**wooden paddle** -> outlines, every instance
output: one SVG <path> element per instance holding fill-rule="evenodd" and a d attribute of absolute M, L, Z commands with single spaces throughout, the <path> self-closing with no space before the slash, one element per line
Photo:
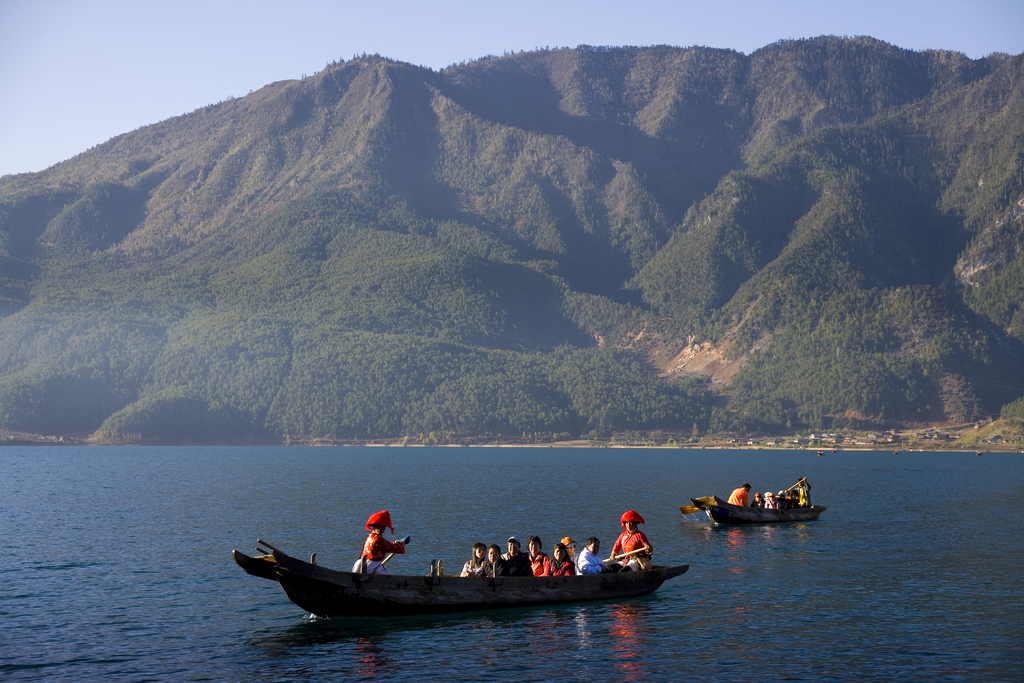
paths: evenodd
<path fill-rule="evenodd" d="M 680 506 L 680 511 L 684 514 L 692 514 L 701 510 L 702 509 L 694 506 Z"/>
<path fill-rule="evenodd" d="M 804 480 L 802 479 L 784 491 L 788 492 L 800 486 L 800 482 Z"/>
<path fill-rule="evenodd" d="M 603 560 L 603 563 L 607 563 L 625 558 L 634 555 L 641 553 L 646 552 L 646 548 L 641 548 L 625 553 Z"/>

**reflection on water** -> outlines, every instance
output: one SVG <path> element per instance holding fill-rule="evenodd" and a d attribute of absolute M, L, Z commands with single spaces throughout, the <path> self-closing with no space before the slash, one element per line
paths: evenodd
<path fill-rule="evenodd" d="M 413 666 L 422 666 L 429 661 L 437 644 L 458 641 L 472 644 L 474 654 L 471 668 L 475 670 L 499 671 L 521 665 L 524 651 L 539 663 L 557 668 L 587 665 L 595 657 L 595 650 L 607 652 L 609 614 L 614 616 L 611 628 L 616 645 L 612 656 L 623 663 L 625 674 L 638 669 L 628 661 L 642 655 L 643 635 L 650 630 L 643 622 L 647 617 L 642 598 L 632 603 L 598 603 L 530 608 L 512 608 L 495 611 L 432 616 L 379 619 L 347 618 L 322 619 L 310 616 L 286 628 L 269 627 L 252 641 L 253 648 L 265 655 L 264 672 L 286 679 L 295 676 L 294 663 L 318 651 L 334 658 L 345 652 L 350 665 L 343 668 L 347 674 L 365 678 L 386 678 Z M 424 645 L 419 651 L 400 645 L 419 640 Z"/>
<path fill-rule="evenodd" d="M 614 607 L 610 613 L 611 621 L 610 628 L 611 636 L 612 660 L 620 680 L 630 681 L 645 680 L 647 676 L 644 655 L 647 645 L 645 636 L 649 633 L 649 607 L 644 603 L 627 603 Z"/>
<path fill-rule="evenodd" d="M 380 619 L 374 618 L 337 617 L 332 619 L 322 618 L 307 615 L 301 621 L 285 628 L 271 627 L 253 639 L 253 645 L 269 654 L 300 648 L 319 647 L 365 639 L 371 640 L 385 638 L 396 633 L 405 633 L 447 627 L 464 622 L 480 622 L 480 616 L 473 613 Z M 471 627 L 480 629 L 479 623 L 473 623 Z"/>
<path fill-rule="evenodd" d="M 581 607 L 576 609 L 574 620 L 576 649 L 584 652 L 594 646 L 595 635 L 593 631 L 595 627 L 591 616 L 592 612 L 586 607 Z"/>
<path fill-rule="evenodd" d="M 742 574 L 745 570 L 745 558 L 742 557 L 746 533 L 745 529 L 738 527 L 726 527 L 726 559 L 730 562 L 727 571 L 734 574 Z"/>
<path fill-rule="evenodd" d="M 653 672 L 649 666 L 651 639 L 657 632 L 657 599 L 652 596 L 624 602 L 596 603 L 535 608 L 514 608 L 497 611 L 442 616 L 381 619 L 334 618 L 322 619 L 311 617 L 285 628 L 269 627 L 250 642 L 254 650 L 263 654 L 262 674 L 287 680 L 299 675 L 298 667 L 317 652 L 337 663 L 340 656 L 346 660 L 340 671 L 346 675 L 369 679 L 394 677 L 411 668 L 428 666 L 440 643 L 463 642 L 474 651 L 470 669 L 494 673 L 498 680 L 505 680 L 505 673 L 523 665 L 524 655 L 553 675 L 587 672 L 604 679 L 611 665 L 616 679 L 627 681 L 649 680 Z M 303 668 L 301 673 L 311 675 L 313 671 Z"/>
<path fill-rule="evenodd" d="M 359 675 L 371 678 L 375 677 L 379 674 L 387 673 L 392 669 L 390 660 L 387 656 L 384 649 L 371 640 L 364 638 L 358 638 L 356 644 L 355 653 L 356 671 Z"/>
<path fill-rule="evenodd" d="M 575 648 L 575 609 L 559 609 L 545 610 L 534 618 L 524 621 L 524 635 L 531 652 L 543 658 L 548 658 L 552 661 L 557 661 L 567 653 Z"/>

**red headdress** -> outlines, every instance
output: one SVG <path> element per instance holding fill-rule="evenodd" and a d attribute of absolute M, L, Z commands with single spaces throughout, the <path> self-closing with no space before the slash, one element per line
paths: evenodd
<path fill-rule="evenodd" d="M 387 510 L 383 510 L 372 515 L 369 518 L 366 525 L 366 529 L 370 530 L 371 526 L 378 525 L 385 526 L 390 529 L 392 534 L 394 533 L 389 512 Z"/>
<path fill-rule="evenodd" d="M 632 510 L 628 510 L 621 518 L 621 525 L 625 528 L 625 522 L 633 522 L 639 524 L 645 523 L 643 518 L 636 512 Z"/>

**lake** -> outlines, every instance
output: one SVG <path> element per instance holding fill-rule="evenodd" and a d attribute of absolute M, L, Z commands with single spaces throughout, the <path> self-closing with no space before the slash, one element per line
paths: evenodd
<path fill-rule="evenodd" d="M 738 680 L 1020 680 L 1024 657 L 1024 456 L 1009 453 L 843 452 L 818 456 L 812 451 L 510 448 L 84 447 L 2 447 L 0 453 L 0 535 L 9 553 L 0 570 L 0 680 L 159 680 L 268 681 L 347 680 Z M 393 620 L 314 619 L 290 602 L 275 583 L 247 575 L 231 560 L 232 547 L 252 555 L 257 536 L 302 559 L 316 551 L 319 564 L 345 570 L 358 558 L 368 515 L 390 509 L 397 537 L 413 536 L 407 553 L 388 564 L 393 573 L 426 574 L 433 558 L 443 558 L 447 574 L 457 573 L 475 541 L 503 544 L 509 535 L 540 535 L 547 553 L 559 537 L 599 537 L 607 554 L 627 508 L 641 512 L 659 564 L 691 564 L 690 572 L 669 581 L 651 596 L 625 601 Z M 785 489 L 807 475 L 815 504 L 829 507 L 818 522 L 742 528 L 715 527 L 704 516 L 679 513 L 691 496 L 727 494 L 746 481 L 757 491 Z"/>

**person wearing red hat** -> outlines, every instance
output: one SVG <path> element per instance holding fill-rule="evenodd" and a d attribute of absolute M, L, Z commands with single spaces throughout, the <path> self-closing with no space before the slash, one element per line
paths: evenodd
<path fill-rule="evenodd" d="M 650 568 L 651 564 L 650 558 L 653 552 L 653 548 L 644 533 L 638 530 L 637 525 L 644 523 L 644 519 L 635 511 L 631 510 L 623 514 L 620 522 L 625 529 L 620 535 L 613 546 L 610 559 L 614 559 L 616 555 L 623 554 L 642 549 L 643 553 L 638 553 L 623 559 L 621 571 L 637 571 Z"/>
<path fill-rule="evenodd" d="M 401 541 L 391 542 L 383 538 L 384 529 L 387 528 L 394 532 L 389 512 L 385 510 L 371 515 L 367 522 L 366 527 L 370 532 L 365 542 L 361 557 L 355 564 L 352 571 L 356 573 L 361 572 L 361 561 L 366 558 L 366 573 L 389 574 L 382 563 L 388 553 L 404 554 L 405 548 L 411 541 L 411 537 L 407 536 Z"/>

